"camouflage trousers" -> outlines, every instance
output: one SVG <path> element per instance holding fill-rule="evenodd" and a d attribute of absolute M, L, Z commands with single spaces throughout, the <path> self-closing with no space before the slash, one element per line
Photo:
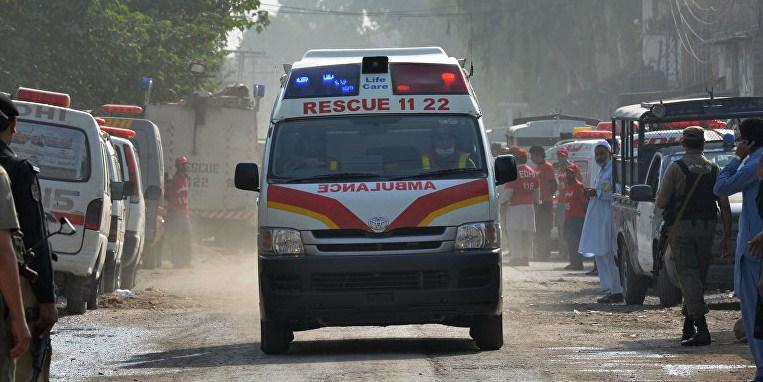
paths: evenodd
<path fill-rule="evenodd" d="M 707 272 L 712 260 L 712 249 L 714 240 L 716 221 L 696 221 L 680 221 L 674 226 L 670 243 L 670 257 L 666 260 L 674 262 L 684 303 L 683 310 L 685 316 L 692 318 L 702 318 L 709 310 L 704 300 L 704 289 Z"/>

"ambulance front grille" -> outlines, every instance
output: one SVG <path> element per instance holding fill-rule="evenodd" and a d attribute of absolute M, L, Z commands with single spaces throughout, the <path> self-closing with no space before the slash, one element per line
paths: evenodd
<path fill-rule="evenodd" d="M 312 232 L 313 236 L 317 239 L 354 238 L 383 238 L 409 236 L 438 236 L 443 235 L 447 227 L 406 227 L 393 230 L 389 232 L 375 233 L 357 229 L 343 229 L 313 230 Z"/>
<path fill-rule="evenodd" d="M 398 242 L 376 243 L 362 243 L 340 244 L 321 244 L 317 245 L 317 249 L 321 252 L 364 252 L 387 251 L 404 251 L 427 250 L 436 249 L 441 247 L 442 243 L 441 241 L 428 241 L 426 242 Z"/>
<path fill-rule="evenodd" d="M 312 289 L 318 291 L 361 290 L 417 289 L 431 289 L 446 288 L 448 285 L 448 271 L 430 271 L 394 272 L 367 272 L 345 273 L 316 273 L 312 275 L 311 280 Z"/>

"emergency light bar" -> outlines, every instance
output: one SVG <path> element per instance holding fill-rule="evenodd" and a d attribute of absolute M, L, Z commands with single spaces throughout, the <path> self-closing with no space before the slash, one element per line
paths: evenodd
<path fill-rule="evenodd" d="M 394 63 L 390 65 L 390 70 L 393 86 L 393 94 L 468 94 L 468 90 L 464 76 L 460 67 L 456 65 L 440 64 L 398 63 Z"/>
<path fill-rule="evenodd" d="M 107 113 L 130 114 L 141 114 L 145 111 L 142 107 L 135 105 L 106 104 L 101 106 L 101 110 Z"/>
<path fill-rule="evenodd" d="M 136 132 L 132 130 L 126 129 L 107 126 L 100 126 L 101 131 L 113 136 L 129 139 L 136 137 Z"/>
<path fill-rule="evenodd" d="M 337 65 L 303 68 L 293 69 L 290 75 L 286 88 L 284 96 L 285 99 L 301 98 L 334 97 L 354 96 L 358 95 L 359 89 L 358 83 L 360 78 L 360 67 L 356 64 L 345 64 L 343 65 Z"/>
<path fill-rule="evenodd" d="M 22 101 L 37 103 L 67 108 L 70 107 L 71 100 L 68 94 L 42 90 L 22 87 L 18 87 L 16 94 L 16 99 Z"/>
<path fill-rule="evenodd" d="M 589 130 L 587 131 L 579 131 L 574 133 L 574 138 L 583 139 L 612 139 L 612 131 L 596 130 Z"/>
<path fill-rule="evenodd" d="M 99 117 L 95 117 L 96 123 L 97 121 L 98 126 L 105 126 L 106 124 L 106 120 L 103 118 Z"/>

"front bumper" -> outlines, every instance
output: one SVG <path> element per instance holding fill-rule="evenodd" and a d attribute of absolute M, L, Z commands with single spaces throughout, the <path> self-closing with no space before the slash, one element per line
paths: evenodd
<path fill-rule="evenodd" d="M 501 310 L 501 258 L 498 250 L 477 252 L 400 255 L 324 255 L 293 257 L 259 256 L 260 306 L 262 320 L 286 321 L 292 330 L 304 330 L 327 326 L 416 324 L 437 323 L 467 327 L 474 316 L 499 314 Z"/>

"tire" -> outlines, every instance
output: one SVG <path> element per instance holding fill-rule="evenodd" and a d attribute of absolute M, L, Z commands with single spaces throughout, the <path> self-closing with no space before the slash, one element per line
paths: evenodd
<path fill-rule="evenodd" d="M 261 350 L 266 354 L 272 355 L 277 354 L 283 354 L 288 351 L 290 342 L 293 340 L 293 332 L 287 327 L 285 323 L 276 321 L 261 321 Z"/>
<path fill-rule="evenodd" d="M 101 277 L 91 282 L 91 288 L 89 288 L 89 293 L 87 301 L 87 310 L 95 310 L 98 308 L 97 301 L 98 296 L 103 293 L 105 286 L 105 278 L 102 273 Z"/>
<path fill-rule="evenodd" d="M 121 264 L 117 263 L 115 258 L 111 257 L 107 258 L 102 277 L 104 279 L 103 288 L 103 293 L 111 293 L 115 290 L 120 288 L 121 280 Z"/>
<path fill-rule="evenodd" d="M 78 280 L 69 282 L 65 289 L 65 295 L 67 302 L 66 310 L 69 314 L 76 315 L 81 315 L 87 312 L 87 301 L 85 297 L 90 289 L 86 288 L 87 282 L 78 278 Z"/>
<path fill-rule="evenodd" d="M 124 289 L 131 289 L 135 287 L 136 280 L 138 267 L 138 263 L 136 260 L 133 264 L 126 266 L 122 269 L 121 276 L 121 287 Z"/>
<path fill-rule="evenodd" d="M 474 340 L 478 348 L 483 351 L 497 350 L 502 348 L 504 342 L 503 335 L 503 330 L 502 315 L 483 316 L 476 318 L 470 329 L 470 335 Z"/>
<path fill-rule="evenodd" d="M 682 300 L 682 294 L 680 288 L 676 287 L 671 280 L 670 274 L 672 270 L 667 267 L 674 267 L 670 262 L 663 260 L 663 263 L 657 276 L 655 284 L 655 291 L 660 300 L 660 305 L 663 307 L 671 307 L 680 304 Z M 667 252 L 665 258 L 669 256 Z"/>
<path fill-rule="evenodd" d="M 624 291 L 624 300 L 627 305 L 643 305 L 649 285 L 649 278 L 637 274 L 632 265 L 630 259 L 630 255 L 627 249 L 623 245 L 621 253 L 622 255 L 620 265 L 621 281 Z"/>

